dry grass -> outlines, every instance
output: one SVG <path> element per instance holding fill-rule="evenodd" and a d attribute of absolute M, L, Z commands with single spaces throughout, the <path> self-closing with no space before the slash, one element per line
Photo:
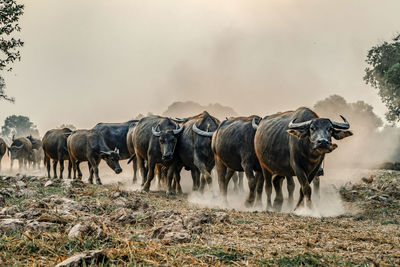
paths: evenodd
<path fill-rule="evenodd" d="M 244 265 L 260 266 L 268 265 L 291 266 L 295 265 L 310 266 L 338 265 L 343 266 L 378 264 L 395 266 L 400 264 L 400 252 L 399 199 L 395 192 L 400 184 L 398 172 L 382 172 L 372 183 L 349 186 L 340 190 L 348 205 L 357 207 L 359 214 L 325 218 L 303 217 L 285 213 L 261 212 L 243 212 L 232 210 L 217 210 L 198 207 L 187 202 L 185 196 L 167 196 L 161 192 L 144 193 L 136 192 L 124 192 L 117 186 L 94 186 L 77 183 L 68 188 L 57 181 L 52 187 L 44 187 L 45 178 L 26 177 L 22 179 L 27 185 L 27 189 L 35 191 L 35 196 L 21 196 L 21 189 L 15 186 L 15 178 L 6 179 L 0 178 L 0 191 L 3 196 L 5 207 L 17 206 L 19 211 L 12 215 L 0 215 L 0 219 L 21 217 L 24 224 L 19 230 L 12 232 L 0 232 L 0 265 L 21 265 L 42 266 L 53 265 L 79 252 L 97 249 L 104 249 L 106 255 L 98 265 L 169 265 L 174 266 L 191 265 L 195 266 Z M 180 217 L 185 223 L 184 229 L 189 233 L 189 240 L 172 242 L 168 242 L 163 238 L 154 238 L 155 229 L 159 226 L 166 226 L 171 231 L 178 231 L 173 226 Z M 88 227 L 81 237 L 68 238 L 69 230 L 78 223 L 86 223 Z M 199 223 L 196 227 L 190 228 L 185 220 L 199 215 L 212 216 L 212 220 Z M 30 221 L 49 223 L 48 229 L 35 229 L 27 226 Z M 384 193 L 390 196 L 390 201 L 368 200 L 371 196 Z M 218 220 L 217 215 L 221 213 L 229 219 Z M 72 200 L 74 204 L 68 204 L 65 199 Z M 73 209 L 67 209 L 68 205 L 72 205 Z"/>

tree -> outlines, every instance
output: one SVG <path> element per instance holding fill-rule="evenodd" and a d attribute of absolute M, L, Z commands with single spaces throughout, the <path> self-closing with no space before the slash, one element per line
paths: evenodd
<path fill-rule="evenodd" d="M 20 39 L 16 39 L 12 36 L 15 32 L 19 32 L 21 29 L 18 22 L 23 13 L 24 5 L 16 3 L 16 0 L 2 0 L 0 6 L 0 72 L 5 70 L 9 71 L 13 70 L 9 65 L 13 63 L 21 58 L 19 48 L 23 47 L 23 43 Z M 3 99 L 13 102 L 15 98 L 9 97 L 5 94 L 5 83 L 3 78 L 0 74 L 0 100 Z"/>
<path fill-rule="evenodd" d="M 17 137 L 26 136 L 31 135 L 35 137 L 39 137 L 39 132 L 36 125 L 35 124 L 31 122 L 29 118 L 25 116 L 21 116 L 13 115 L 12 116 L 8 116 L 5 120 L 4 124 L 2 127 L 2 135 L 5 136 L 11 137 L 14 135 Z"/>
<path fill-rule="evenodd" d="M 350 123 L 352 128 L 353 129 L 358 132 L 371 132 L 376 130 L 383 125 L 382 121 L 374 112 L 372 106 L 367 103 L 363 101 L 358 101 L 353 103 L 349 103 L 341 96 L 337 95 L 333 95 L 328 97 L 323 100 L 318 101 L 314 106 L 314 108 L 318 115 L 322 117 L 327 117 L 334 120 L 339 120 L 339 115 L 342 115 L 346 117 Z"/>
<path fill-rule="evenodd" d="M 382 44 L 372 47 L 368 52 L 366 61 L 369 66 L 365 69 L 365 73 L 364 79 L 366 83 L 378 89 L 378 93 L 388 110 L 386 117 L 389 122 L 400 122 L 400 39 L 400 34 L 390 42 L 383 42 Z"/>

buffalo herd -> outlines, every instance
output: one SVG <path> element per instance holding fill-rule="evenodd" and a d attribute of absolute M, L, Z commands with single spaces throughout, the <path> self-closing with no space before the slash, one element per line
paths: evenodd
<path fill-rule="evenodd" d="M 138 120 L 133 120 L 122 123 L 100 123 L 89 130 L 54 129 L 47 131 L 42 140 L 36 139 L 31 136 L 25 137 L 13 138 L 11 146 L 7 146 L 4 140 L 0 138 L 0 161 L 8 149 L 12 168 L 13 160 L 18 159 L 20 169 L 30 164 L 34 167 L 39 167 L 42 158 L 48 174 L 50 179 L 51 159 L 55 178 L 63 178 L 64 161 L 68 161 L 68 178 L 82 179 L 82 173 L 79 166 L 81 162 L 88 162 L 90 184 L 95 176 L 97 184 L 101 184 L 99 173 L 99 164 L 102 159 L 118 175 L 122 170 L 118 161 L 126 160 L 133 165 L 133 182 L 137 183 L 137 174 L 140 170 L 142 190 L 148 192 L 154 177 L 158 177 L 158 182 L 165 185 L 167 194 L 181 194 L 180 175 L 182 169 L 190 171 L 193 183 L 192 190 L 202 192 L 212 186 L 212 171 L 215 167 L 221 197 L 227 204 L 228 184 L 232 178 L 235 188 L 241 187 L 243 172 L 247 177 L 249 192 L 245 202 L 246 207 L 261 206 L 264 186 L 267 196 L 267 209 L 281 210 L 283 201 L 282 182 L 286 178 L 289 206 L 293 206 L 293 194 L 295 186 L 293 176 L 297 176 L 300 186 L 300 196 L 295 208 L 302 206 L 312 207 L 311 196 L 312 190 L 310 184 L 314 181 L 314 187 L 318 194 L 319 177 L 323 172 L 321 167 L 326 153 L 332 152 L 338 146 L 332 142 L 332 138 L 339 140 L 352 135 L 349 122 L 341 115 L 343 122 L 335 122 L 325 118 L 319 118 L 317 114 L 310 109 L 302 107 L 294 111 L 279 113 L 263 117 L 255 116 L 226 118 L 222 122 L 205 111 L 195 116 L 181 119 L 158 116 L 148 116 Z M 274 188 L 276 196 L 272 204 L 271 195 Z M 59 177 L 57 173 L 57 162 L 59 166 Z"/>

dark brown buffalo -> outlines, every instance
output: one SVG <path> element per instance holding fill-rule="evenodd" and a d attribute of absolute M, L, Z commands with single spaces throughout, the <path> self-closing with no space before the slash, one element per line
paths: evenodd
<path fill-rule="evenodd" d="M 178 139 L 178 135 L 183 131 L 184 127 L 179 125 L 169 118 L 157 116 L 150 116 L 141 119 L 138 123 L 134 132 L 133 139 L 133 144 L 135 149 L 135 153 L 143 178 L 144 183 L 143 188 L 144 191 L 149 191 L 152 179 L 154 178 L 155 168 L 157 163 L 161 163 L 168 168 L 168 186 L 167 193 L 169 194 L 173 193 L 172 186 L 172 180 L 176 164 L 175 148 Z M 147 162 L 147 176 L 146 173 L 145 162 Z"/>
<path fill-rule="evenodd" d="M 31 152 L 32 148 L 32 143 L 25 137 L 21 137 L 16 139 L 15 140 L 13 136 L 13 141 L 10 147 L 7 148 L 10 153 L 11 164 L 10 169 L 12 170 L 13 166 L 13 162 L 16 158 L 19 162 L 19 170 L 22 170 L 23 167 L 27 167 L 29 160 L 29 156 Z"/>
<path fill-rule="evenodd" d="M 2 167 L 1 163 L 2 159 L 5 154 L 7 150 L 7 146 L 5 141 L 3 140 L 5 139 L 0 138 L 0 172 L 2 168 Z"/>
<path fill-rule="evenodd" d="M 53 164 L 54 178 L 57 178 L 57 163 L 59 163 L 60 169 L 60 178 L 63 179 L 64 164 L 64 160 L 69 160 L 68 169 L 68 178 L 71 178 L 71 174 L 72 164 L 70 160 L 69 155 L 67 148 L 67 134 L 73 132 L 68 128 L 64 128 L 62 129 L 54 129 L 47 131 L 42 140 L 42 145 L 44 152 L 44 162 L 47 169 L 48 176 L 50 179 L 50 160 L 53 159 Z"/>
<path fill-rule="evenodd" d="M 266 183 L 266 189 L 269 200 L 272 188 L 269 188 L 272 175 L 274 175 L 273 183 L 276 192 L 276 196 L 273 207 L 276 210 L 281 210 L 283 199 L 281 187 L 281 182 L 284 177 L 297 176 L 301 186 L 299 199 L 296 208 L 303 204 L 304 196 L 306 197 L 308 207 L 312 208 L 311 195 L 311 189 L 310 184 L 318 172 L 326 154 L 334 150 L 338 146 L 332 143 L 331 139 L 332 137 L 338 140 L 352 135 L 352 132 L 347 130 L 350 126 L 343 116 L 344 123 L 334 122 L 325 118 L 319 118 L 318 115 L 308 108 L 300 108 L 295 111 L 290 111 L 266 117 L 260 122 L 256 132 L 254 141 L 255 151 L 260 163 Z"/>
<path fill-rule="evenodd" d="M 102 185 L 98 172 L 98 166 L 101 160 L 101 159 L 105 160 L 108 166 L 118 174 L 122 172 L 122 170 L 119 164 L 120 157 L 118 148 L 111 150 L 107 145 L 102 134 L 96 130 L 78 130 L 71 133 L 67 139 L 67 146 L 74 170 L 74 180 L 76 177 L 76 171 L 78 171 L 78 178 L 82 180 L 82 173 L 79 167 L 80 162 L 86 161 L 88 162 L 90 174 L 89 179 L 89 183 L 93 184 L 93 175 L 95 175 L 97 184 Z"/>
<path fill-rule="evenodd" d="M 212 139 L 212 150 L 215 156 L 215 164 L 218 175 L 218 180 L 221 194 L 225 201 L 227 201 L 227 189 L 230 180 L 235 171 L 243 172 L 244 171 L 247 177 L 250 190 L 249 196 L 244 204 L 249 207 L 254 204 L 255 196 L 255 190 L 258 182 L 263 182 L 261 169 L 254 151 L 254 137 L 255 131 L 252 124 L 253 119 L 257 120 L 261 119 L 257 116 L 251 116 L 249 117 L 235 117 L 227 119 L 220 124 Z M 257 201 L 257 205 L 261 205 L 262 183 L 259 187 L 261 191 L 258 195 Z"/>
<path fill-rule="evenodd" d="M 184 129 L 178 140 L 176 149 L 179 159 L 179 164 L 177 164 L 177 168 L 175 174 L 175 179 L 178 193 L 182 192 L 179 182 L 180 182 L 180 173 L 183 167 L 187 170 L 191 171 L 193 182 L 193 189 L 195 192 L 198 188 L 203 193 L 206 182 L 211 188 L 212 179 L 211 172 L 215 165 L 214 156 L 211 150 L 211 139 L 214 132 L 217 128 L 220 122 L 219 120 L 209 114 L 209 113 L 205 111 L 198 115 L 185 119 L 185 122 L 183 123 Z"/>

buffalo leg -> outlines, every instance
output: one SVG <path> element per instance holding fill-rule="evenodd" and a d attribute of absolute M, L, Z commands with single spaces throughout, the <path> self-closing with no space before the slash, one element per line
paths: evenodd
<path fill-rule="evenodd" d="M 168 169 L 167 174 L 168 188 L 166 193 L 169 195 L 174 194 L 175 188 L 172 187 L 172 181 L 174 177 L 174 174 L 176 169 L 176 165 L 174 162 Z"/>
<path fill-rule="evenodd" d="M 194 168 L 191 170 L 191 174 L 193 183 L 192 189 L 193 191 L 197 191 L 199 189 L 200 179 L 200 174 L 198 170 Z"/>
<path fill-rule="evenodd" d="M 132 160 L 133 172 L 133 181 L 132 179 L 133 184 L 135 184 L 137 180 L 137 172 L 138 168 L 136 167 L 138 167 L 137 163 L 137 159 L 136 157 Z"/>
<path fill-rule="evenodd" d="M 223 201 L 227 204 L 227 192 L 226 179 L 227 168 L 226 167 L 218 158 L 219 157 L 215 157 L 215 165 L 217 172 L 218 176 L 218 180 L 220 192 Z"/>
<path fill-rule="evenodd" d="M 21 158 L 19 160 L 18 158 L 19 164 L 19 170 L 20 172 L 23 168 L 24 164 L 24 160 L 25 159 Z"/>
<path fill-rule="evenodd" d="M 267 169 L 263 168 L 262 167 L 262 171 L 265 183 L 265 187 L 267 198 L 267 202 L 266 209 L 269 210 L 272 208 L 272 203 L 271 199 L 272 191 L 272 176 L 270 172 Z"/>
<path fill-rule="evenodd" d="M 139 165 L 140 172 L 142 176 L 142 181 L 141 185 L 144 186 L 147 178 L 148 172 L 146 169 L 144 159 L 138 155 L 136 155 L 137 161 L 138 167 Z"/>
<path fill-rule="evenodd" d="M 99 175 L 99 171 L 98 167 L 100 162 L 100 159 L 96 160 L 94 163 L 90 163 L 92 164 L 92 168 L 96 177 L 96 181 L 98 185 L 102 185 L 101 179 L 100 179 Z"/>
<path fill-rule="evenodd" d="M 261 171 L 260 173 L 259 171 L 257 172 L 255 172 L 255 176 L 257 185 L 257 190 L 256 201 L 255 206 L 258 207 L 262 207 L 262 196 L 264 185 L 264 178 Z"/>
<path fill-rule="evenodd" d="M 293 195 L 295 187 L 295 185 L 294 180 L 292 176 L 287 176 L 286 178 L 288 194 L 288 203 L 290 210 L 293 206 L 293 201 L 294 203 Z"/>
<path fill-rule="evenodd" d="M 150 160 L 148 162 L 148 167 L 147 176 L 143 186 L 143 191 L 148 192 L 149 192 L 151 183 L 152 179 L 153 181 L 155 168 L 156 167 L 155 163 Z"/>
<path fill-rule="evenodd" d="M 211 191 L 212 189 L 212 177 L 210 173 L 207 169 L 207 167 L 203 164 L 199 164 L 198 168 L 199 168 L 201 175 L 200 187 L 199 189 L 200 193 L 203 193 L 204 191 L 205 184 L 207 183 L 208 186 Z"/>
<path fill-rule="evenodd" d="M 276 175 L 273 178 L 273 184 L 276 194 L 276 195 L 273 206 L 274 210 L 280 212 L 282 208 L 283 200 L 282 185 L 283 179 L 286 177 L 282 176 Z"/>
<path fill-rule="evenodd" d="M 316 198 L 315 198 L 318 202 L 320 198 L 320 177 L 318 176 L 316 176 L 313 181 L 313 190 Z"/>
<path fill-rule="evenodd" d="M 59 159 L 60 171 L 60 176 L 59 174 L 60 179 L 63 179 L 64 163 L 64 161 L 62 158 L 60 161 Z"/>
<path fill-rule="evenodd" d="M 77 165 L 75 160 L 71 160 L 71 162 L 73 170 L 73 179 L 76 179 Z"/>
<path fill-rule="evenodd" d="M 68 178 L 71 178 L 71 172 L 72 166 L 72 162 L 70 159 L 68 162 Z"/>
<path fill-rule="evenodd" d="M 238 172 L 235 172 L 232 176 L 232 178 L 231 178 L 233 182 L 234 186 L 234 192 L 238 192 Z"/>
<path fill-rule="evenodd" d="M 175 171 L 174 174 L 174 179 L 176 184 L 175 185 L 175 192 L 178 194 L 182 194 L 182 189 L 180 183 L 181 178 L 180 171 Z"/>
<path fill-rule="evenodd" d="M 53 168 L 54 178 L 57 178 L 57 160 L 53 160 Z"/>
<path fill-rule="evenodd" d="M 78 179 L 82 180 L 82 173 L 80 167 L 80 163 L 82 162 L 78 161 L 77 160 L 76 164 L 78 176 Z"/>
<path fill-rule="evenodd" d="M 299 201 L 298 202 L 295 209 L 296 209 L 303 205 L 304 203 L 303 204 L 304 197 L 306 197 L 307 205 L 307 207 L 311 209 L 312 208 L 311 195 L 312 191 L 307 177 L 305 173 L 297 164 L 294 169 L 297 177 L 301 186 L 300 193 Z"/>
<path fill-rule="evenodd" d="M 50 158 L 46 156 L 45 156 L 44 160 L 46 168 L 47 168 L 48 178 L 52 177 L 51 176 L 50 172 L 51 168 L 50 163 Z"/>
<path fill-rule="evenodd" d="M 242 192 L 244 191 L 243 178 L 243 172 L 239 172 L 237 173 L 238 177 L 238 181 L 239 191 Z"/>
<path fill-rule="evenodd" d="M 93 184 L 93 177 L 94 173 L 92 163 L 91 165 L 90 161 L 88 161 L 89 177 L 88 182 L 91 184 Z"/>
<path fill-rule="evenodd" d="M 243 164 L 242 167 L 245 173 L 248 180 L 249 192 L 249 194 L 245 202 L 245 206 L 248 207 L 252 207 L 254 204 L 256 190 L 257 182 L 256 178 L 254 174 L 253 169 L 249 164 Z"/>

